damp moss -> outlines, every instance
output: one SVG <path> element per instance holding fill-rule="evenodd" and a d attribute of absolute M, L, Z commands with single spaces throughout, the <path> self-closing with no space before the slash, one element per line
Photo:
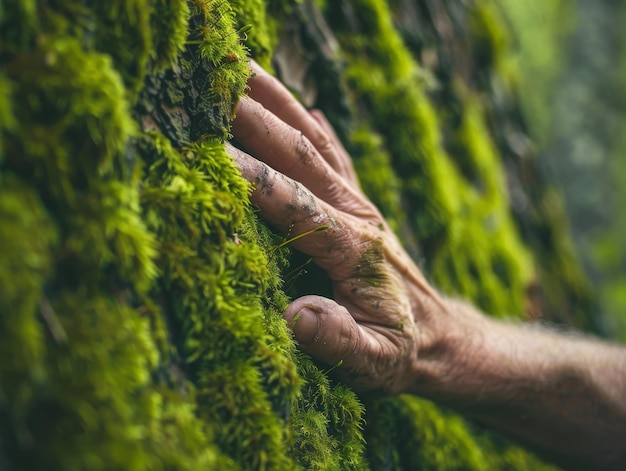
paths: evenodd
<path fill-rule="evenodd" d="M 169 299 L 180 340 L 183 359 L 198 388 L 198 410 L 201 418 L 217 426 L 217 443 L 234 461 L 256 468 L 285 468 L 289 466 L 285 420 L 280 415 L 298 393 L 298 382 L 294 365 L 272 349 L 263 326 L 264 311 L 260 296 L 266 289 L 270 273 L 265 257 L 258 247 L 254 232 L 243 227 L 248 187 L 219 142 L 207 142 L 178 152 L 162 137 L 154 135 L 144 137 L 142 153 L 148 158 L 146 178 L 142 186 L 142 201 L 147 220 L 159 239 L 159 265 L 163 270 L 159 291 Z"/>
<path fill-rule="evenodd" d="M 246 45 L 250 48 L 252 55 L 259 64 L 264 68 L 271 69 L 271 54 L 277 43 L 278 39 L 278 30 L 277 17 L 269 14 L 266 2 L 263 0 L 233 0 L 230 3 L 236 15 L 239 27 L 249 31 L 241 34 L 246 36 Z"/>
<path fill-rule="evenodd" d="M 389 152 L 384 146 L 381 136 L 364 124 L 351 134 L 351 144 L 354 157 L 355 170 L 359 176 L 361 187 L 374 204 L 379 208 L 392 229 L 397 233 L 405 220 L 403 216 L 400 190 L 401 182 L 392 167 Z"/>
<path fill-rule="evenodd" d="M 470 36 L 473 43 L 474 55 L 479 64 L 480 69 L 512 85 L 516 80 L 516 71 L 508 53 L 511 48 L 512 39 L 509 25 L 500 3 L 490 0 L 481 0 L 473 5 L 469 10 L 469 19 L 468 23 Z"/>
<path fill-rule="evenodd" d="M 290 452 L 303 469 L 322 470 L 365 470 L 369 468 L 365 455 L 366 444 L 362 434 L 365 423 L 363 406 L 352 391 L 344 386 L 331 383 L 325 371 L 320 369 L 305 355 L 299 353 L 298 358 L 300 374 L 305 382 L 303 387 L 302 394 L 294 406 L 292 427 L 294 432 L 294 442 Z"/>
<path fill-rule="evenodd" d="M 160 242 L 158 265 L 162 270 L 159 293 L 172 301 L 170 308 L 175 318 L 174 331 L 179 332 L 183 359 L 197 386 L 198 410 L 200 417 L 217 427 L 216 440 L 221 450 L 244 467 L 282 469 L 303 466 L 307 469 L 354 469 L 359 462 L 362 451 L 361 421 L 362 409 L 352 392 L 340 386 L 330 386 L 326 377 L 302 356 L 296 361 L 294 346 L 281 315 L 287 300 L 279 293 L 269 294 L 280 286 L 275 257 L 276 247 L 264 231 L 259 232 L 258 223 L 246 202 L 248 187 L 219 141 L 209 141 L 177 151 L 160 135 L 145 135 L 141 153 L 147 157 L 146 177 L 141 192 L 146 219 Z"/>
<path fill-rule="evenodd" d="M 26 0 L 19 2 L 14 2 L 10 5 L 4 1 L 0 3 L 0 55 L 3 59 L 18 51 L 23 50 L 31 46 L 37 29 L 39 24 L 36 12 L 37 4 L 36 0 Z"/>
<path fill-rule="evenodd" d="M 12 88 L 10 83 L 3 73 L 0 73 L 0 122 L 3 123 L 2 129 L 8 131 L 14 128 L 15 124 L 15 119 L 13 114 L 11 98 Z M 1 165 L 4 155 L 4 147 L 3 142 L 4 136 L 4 132 L 0 132 L 0 163 Z"/>
<path fill-rule="evenodd" d="M 185 69 L 178 85 L 182 89 L 189 88 L 189 78 L 195 87 L 187 96 L 187 109 L 192 115 L 191 141 L 197 141 L 210 137 L 227 138 L 230 124 L 234 116 L 236 103 L 243 91 L 250 73 L 247 63 L 247 50 L 242 43 L 242 35 L 236 28 L 236 19 L 230 4 L 223 0 L 195 0 L 190 2 L 193 19 L 188 40 L 186 53 L 180 63 Z"/>
<path fill-rule="evenodd" d="M 114 169 L 115 162 L 137 126 L 129 115 L 129 107 L 125 97 L 125 90 L 119 74 L 112 67 L 110 57 L 101 54 L 85 52 L 80 42 L 75 39 L 62 38 L 49 40 L 25 54 L 15 57 L 6 67 L 6 73 L 13 91 L 13 103 L 21 103 L 14 107 L 14 119 L 21 125 L 10 129 L 5 129 L 6 156 L 17 171 L 28 172 L 33 179 L 39 179 L 52 197 L 68 200 L 74 195 L 73 186 L 83 186 L 87 178 L 95 178 Z M 90 158 L 80 158 L 81 154 Z"/>
<path fill-rule="evenodd" d="M 0 397 L 0 408 L 6 407 L 8 402 L 15 398 L 13 414 L 22 415 L 37 383 L 41 382 L 45 373 L 43 365 L 45 351 L 42 345 L 44 334 L 37 310 L 46 280 L 52 270 L 53 260 L 53 250 L 57 236 L 56 228 L 33 188 L 13 176 L 4 176 L 0 186 L 0 217 L 3 222 L 0 226 L 0 245 L 3 249 L 0 255 L 0 309 L 3 313 L 0 318 L 2 337 L 0 348 L 3 358 L 11 358 L 10 362 L 3 362 L 0 366 L 0 379 L 3 385 L 3 391 Z"/>
<path fill-rule="evenodd" d="M 178 55 L 184 48 L 188 33 L 188 22 L 190 14 L 187 0 L 156 0 L 153 4 L 153 8 L 150 19 L 150 26 L 152 34 L 152 41 L 153 47 L 150 53 L 150 57 L 154 60 L 157 69 L 165 68 L 171 65 L 176 59 Z"/>
<path fill-rule="evenodd" d="M 558 469 L 542 462 L 521 448 L 500 437 L 495 437 L 478 428 L 467 423 L 455 414 L 440 408 L 428 401 L 410 396 L 402 396 L 397 399 L 383 399 L 368 404 L 368 423 L 366 429 L 366 437 L 368 441 L 368 457 L 373 469 L 483 470 L 488 469 L 505 469 L 554 471 Z"/>
<path fill-rule="evenodd" d="M 168 342 L 170 336 L 159 305 L 146 297 L 157 279 L 155 235 L 147 230 L 139 204 L 138 182 L 141 174 L 132 139 L 139 129 L 131 114 L 129 99 L 133 94 L 134 79 L 143 80 L 141 69 L 127 68 L 124 59 L 114 57 L 113 48 L 122 49 L 119 38 L 138 34 L 136 45 L 148 44 L 131 22 L 135 19 L 143 29 L 143 17 L 122 14 L 136 12 L 136 2 L 128 10 L 110 5 L 109 20 L 120 14 L 119 29 L 114 32 L 91 31 L 86 35 L 83 22 L 68 28 L 78 9 L 45 7 L 28 10 L 33 18 L 20 24 L 26 29 L 37 22 L 36 13 L 55 13 L 45 19 L 37 43 L 18 40 L 2 48 L 3 84 L 2 106 L 13 118 L 0 122 L 3 155 L 0 205 L 2 246 L 11 249 L 0 257 L 0 275 L 3 280 L 2 323 L 9 322 L 2 332 L 2 350 L 11 361 L 0 364 L 2 387 L 0 402 L 2 456 L 19 469 L 232 469 L 235 465 L 215 445 L 212 426 L 198 418 L 195 387 L 175 367 L 176 347 Z M 93 38 L 107 36 L 112 43 L 105 48 Z M 88 24 L 92 12 L 82 9 Z M 187 15 L 183 7 L 178 18 Z"/>
<path fill-rule="evenodd" d="M 421 67 L 410 54 L 394 27 L 386 1 L 365 0 L 326 5 L 326 14 L 342 47 L 346 82 L 359 106 L 359 115 L 369 117 L 370 134 L 381 136 L 393 174 L 397 176 L 399 200 L 411 231 L 418 238 L 427 273 L 444 292 L 469 299 L 494 316 L 524 316 L 525 293 L 534 275 L 531 255 L 522 243 L 511 218 L 501 157 L 492 139 L 480 95 L 459 77 L 450 81 L 448 91 L 458 102 L 459 118 L 451 124 L 446 112 L 431 100 L 422 80 Z M 505 467 L 524 470 L 541 464 L 526 452 L 514 446 L 507 460 L 499 461 L 497 448 L 485 446 L 492 439 L 480 437 L 459 417 L 443 412 L 430 403 L 409 397 L 368 406 L 366 437 L 368 441 L 368 456 L 374 469 L 498 469 Z M 498 74 L 503 52 L 499 31 L 482 31 L 476 41 L 489 41 L 490 61 L 485 63 L 486 73 Z M 371 190 L 376 190 L 368 165 L 356 157 L 356 167 Z M 365 152 L 364 159 L 381 159 L 378 155 Z M 356 144 L 364 138 L 357 135 Z M 384 201 L 383 208 L 391 203 Z"/>

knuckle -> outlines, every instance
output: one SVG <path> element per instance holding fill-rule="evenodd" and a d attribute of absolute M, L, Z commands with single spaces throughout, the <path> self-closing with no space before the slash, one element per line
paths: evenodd
<path fill-rule="evenodd" d="M 335 149 L 333 141 L 330 136 L 325 130 L 319 129 L 315 135 L 315 139 L 316 146 L 319 152 L 324 155 L 333 153 Z"/>
<path fill-rule="evenodd" d="M 305 164 L 309 164 L 314 161 L 317 156 L 317 152 L 315 148 L 311 142 L 302 132 L 298 131 L 294 131 L 292 134 L 292 146 L 294 150 L 295 155 L 300 163 Z"/>

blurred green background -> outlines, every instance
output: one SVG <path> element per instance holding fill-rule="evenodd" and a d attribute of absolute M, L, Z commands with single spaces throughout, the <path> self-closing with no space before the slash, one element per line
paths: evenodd
<path fill-rule="evenodd" d="M 625 120 L 626 102 L 626 3 L 616 0 L 500 0 L 517 35 L 509 65 L 517 70 L 519 79 L 517 86 L 535 143 L 543 172 L 562 192 L 572 234 L 579 256 L 593 287 L 596 316 L 601 330 L 608 337 L 626 341 L 626 215 L 622 206 L 626 198 L 626 124 Z"/>

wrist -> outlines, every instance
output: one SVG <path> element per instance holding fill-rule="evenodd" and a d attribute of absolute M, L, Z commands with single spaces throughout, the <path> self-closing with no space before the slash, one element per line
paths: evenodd
<path fill-rule="evenodd" d="M 467 397 L 465 390 L 475 379 L 483 359 L 486 346 L 485 341 L 493 327 L 494 322 L 471 306 L 456 300 L 441 298 L 437 308 L 426 318 L 417 321 L 419 326 L 419 351 L 413 375 L 414 381 L 408 392 L 447 403 L 456 403 Z"/>

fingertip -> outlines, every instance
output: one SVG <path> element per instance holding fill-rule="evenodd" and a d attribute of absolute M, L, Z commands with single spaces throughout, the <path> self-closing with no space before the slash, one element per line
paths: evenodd
<path fill-rule="evenodd" d="M 250 58 L 249 62 L 249 66 L 252 71 L 256 73 L 262 72 L 264 71 L 261 67 L 254 59 Z"/>
<path fill-rule="evenodd" d="M 315 342 L 319 335 L 319 323 L 318 314 L 308 307 L 303 307 L 295 312 L 293 315 L 286 313 L 285 318 L 289 327 L 292 331 L 297 341 L 302 345 L 307 345 Z"/>
<path fill-rule="evenodd" d="M 310 109 L 309 112 L 317 121 L 326 122 L 324 113 L 320 110 L 316 108 L 312 108 L 314 109 Z"/>
<path fill-rule="evenodd" d="M 284 316 L 289 327 L 293 332 L 295 338 L 302 350 L 311 355 L 318 360 L 331 365 L 341 361 L 353 362 L 352 355 L 361 345 L 359 329 L 355 321 L 346 308 L 327 298 L 312 295 L 300 298 L 293 302 L 286 311 Z"/>

